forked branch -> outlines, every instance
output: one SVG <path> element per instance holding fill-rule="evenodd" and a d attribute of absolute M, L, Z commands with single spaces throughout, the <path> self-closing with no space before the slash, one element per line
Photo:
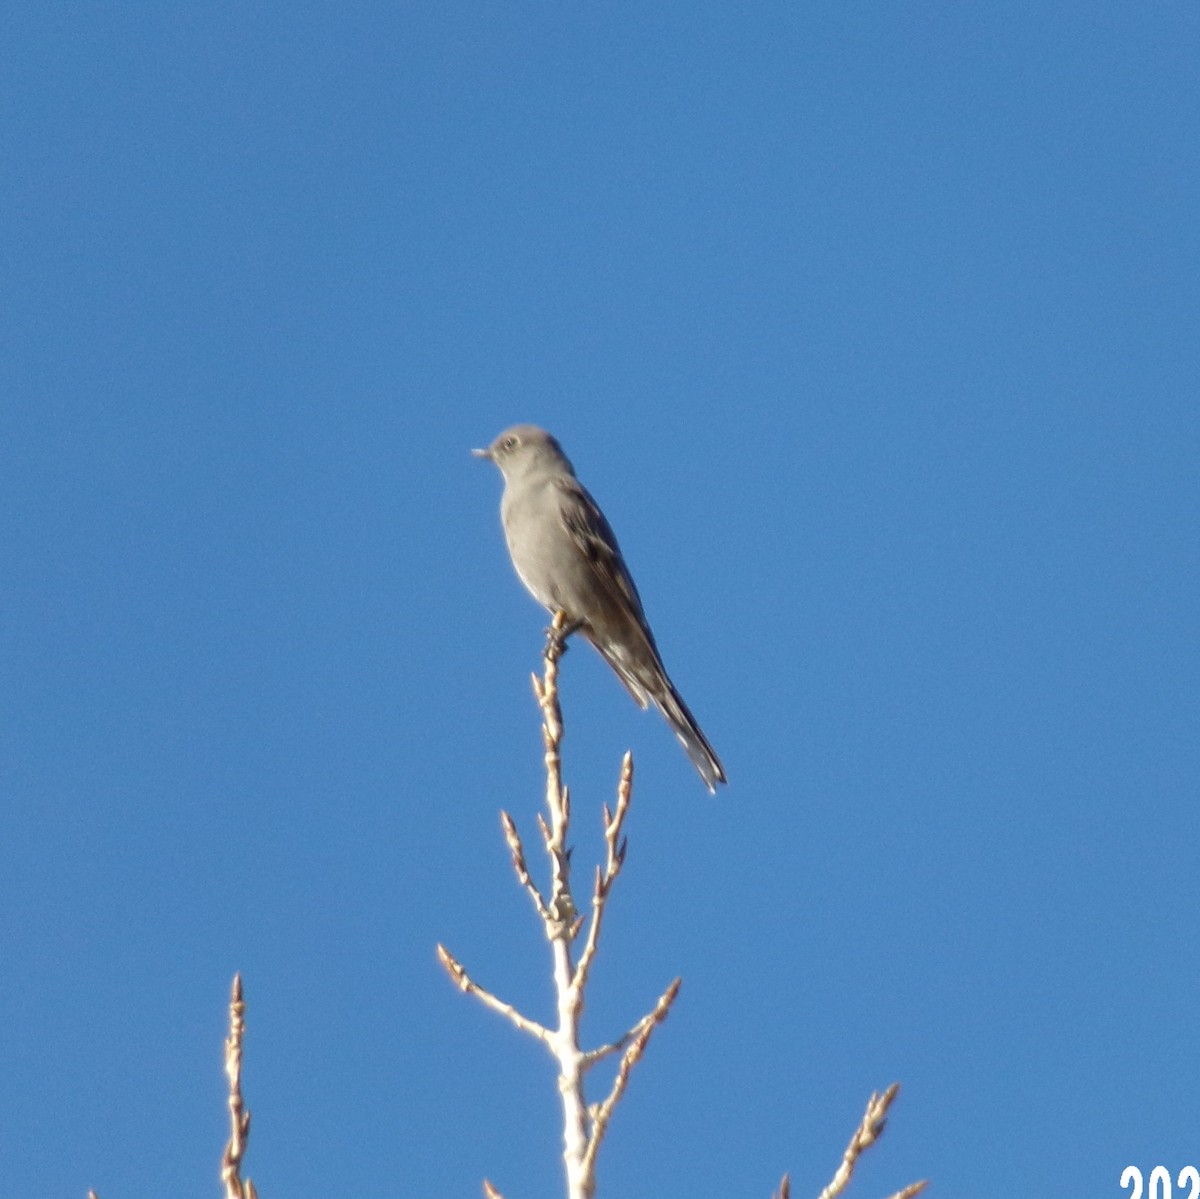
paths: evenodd
<path fill-rule="evenodd" d="M 580 1046 L 580 1027 L 586 986 L 598 951 L 605 909 L 626 857 L 625 821 L 632 801 L 633 760 L 628 752 L 623 759 L 615 809 L 604 808 L 605 861 L 597 870 L 589 910 L 580 914 L 572 891 L 570 831 L 571 797 L 561 772 L 562 717 L 558 693 L 558 665 L 570 630 L 560 612 L 547 632 L 544 675 L 533 677 L 533 687 L 543 718 L 546 812 L 538 816 L 539 831 L 550 862 L 550 887 L 544 892 L 532 878 L 516 823 L 506 811 L 500 816 L 516 879 L 530 897 L 550 944 L 556 997 L 556 1026 L 552 1028 L 525 1017 L 515 1007 L 478 985 L 447 949 L 438 945 L 438 956 L 455 985 L 549 1047 L 557 1062 L 564 1124 L 564 1155 L 569 1199 L 593 1199 L 596 1157 L 615 1108 L 626 1089 L 632 1069 L 641 1058 L 655 1028 L 663 1022 L 680 988 L 676 978 L 651 1011 L 614 1043 L 586 1052 Z M 594 1107 L 588 1104 L 584 1086 L 586 1071 L 605 1056 L 624 1051 L 608 1096 Z M 484 1195 L 497 1198 L 499 1193 L 490 1181 L 484 1183 Z M 587 927 L 579 957 L 575 958 L 575 942 Z"/>
<path fill-rule="evenodd" d="M 870 1097 L 863 1118 L 852 1136 L 834 1177 L 817 1199 L 835 1199 L 844 1192 L 852 1177 L 859 1158 L 863 1152 L 876 1142 L 886 1126 L 888 1111 L 900 1088 L 899 1083 L 894 1083 L 882 1093 L 874 1092 Z M 889 1199 L 911 1199 L 925 1189 L 928 1180 L 920 1180 L 893 1194 Z M 782 1199 L 787 1199 L 787 1176 L 785 1175 Z"/>

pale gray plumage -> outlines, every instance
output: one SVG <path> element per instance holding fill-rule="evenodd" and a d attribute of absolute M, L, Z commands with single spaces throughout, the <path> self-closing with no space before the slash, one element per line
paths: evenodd
<path fill-rule="evenodd" d="M 610 525 L 578 478 L 555 438 L 535 425 L 516 425 L 500 434 L 489 447 L 472 453 L 492 460 L 504 476 L 505 488 L 501 504 L 501 519 L 514 568 L 531 594 L 552 613 L 561 610 L 609 664 L 642 708 L 652 701 L 666 719 L 711 792 L 726 779 L 723 766 L 665 671 L 636 589 Z"/>

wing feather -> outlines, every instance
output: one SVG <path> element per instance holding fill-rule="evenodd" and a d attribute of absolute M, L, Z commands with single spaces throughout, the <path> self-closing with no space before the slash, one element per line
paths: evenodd
<path fill-rule="evenodd" d="M 624 607 L 631 608 L 646 634 L 644 611 L 639 594 L 623 558 L 615 536 L 605 516 L 587 491 L 575 479 L 565 479 L 559 484 L 565 494 L 561 509 L 566 528 L 595 572 L 599 584 L 609 595 L 619 599 Z"/>

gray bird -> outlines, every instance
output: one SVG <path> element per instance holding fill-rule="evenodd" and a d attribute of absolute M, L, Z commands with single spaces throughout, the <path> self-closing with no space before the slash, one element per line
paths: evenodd
<path fill-rule="evenodd" d="M 515 572 L 536 600 L 551 612 L 564 611 L 570 630 L 578 629 L 593 645 L 644 710 L 651 700 L 666 719 L 711 793 L 727 778 L 719 759 L 665 671 L 636 588 L 609 523 L 587 490 L 583 487 L 555 437 L 534 425 L 511 426 L 488 447 L 471 452 L 496 464 L 505 480 L 500 516 Z"/>

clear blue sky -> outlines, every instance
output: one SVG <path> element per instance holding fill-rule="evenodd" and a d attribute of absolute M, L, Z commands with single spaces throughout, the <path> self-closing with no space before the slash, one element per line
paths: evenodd
<path fill-rule="evenodd" d="M 531 834 L 541 790 L 536 713 L 528 686 L 546 620 L 512 575 L 498 529 L 499 476 L 467 453 L 518 419 L 551 427 L 617 528 L 671 672 L 724 759 L 732 784 L 710 800 L 660 719 L 640 712 L 586 646 L 564 660 L 568 758 L 582 866 L 597 853 L 597 811 L 629 746 L 639 766 L 628 858 L 587 1012 L 590 1034 L 607 1040 L 681 973 L 681 999 L 634 1079 L 601 1158 L 602 1195 L 766 1196 L 786 1168 L 803 1197 L 826 1182 L 872 1087 L 904 1083 L 888 1134 L 866 1159 L 855 1195 L 878 1196 L 928 1174 L 937 1196 L 1117 1196 L 1122 1167 L 1200 1164 L 1200 821 L 1198 803 L 1200 14 L 1194 3 L 820 4 L 41 3 L 10 10 L 0 51 L 0 433 L 0 796 L 0 1177 L 12 1197 L 214 1195 L 225 1124 L 220 1054 L 230 976 L 243 971 L 250 1005 L 245 1086 L 255 1120 L 247 1168 L 265 1195 L 476 1195 L 486 1174 L 512 1199 L 561 1193 L 551 1063 L 503 1022 L 452 991 L 433 954 L 444 940 L 487 985 L 548 1017 L 547 951 L 499 836 L 501 806 Z"/>

